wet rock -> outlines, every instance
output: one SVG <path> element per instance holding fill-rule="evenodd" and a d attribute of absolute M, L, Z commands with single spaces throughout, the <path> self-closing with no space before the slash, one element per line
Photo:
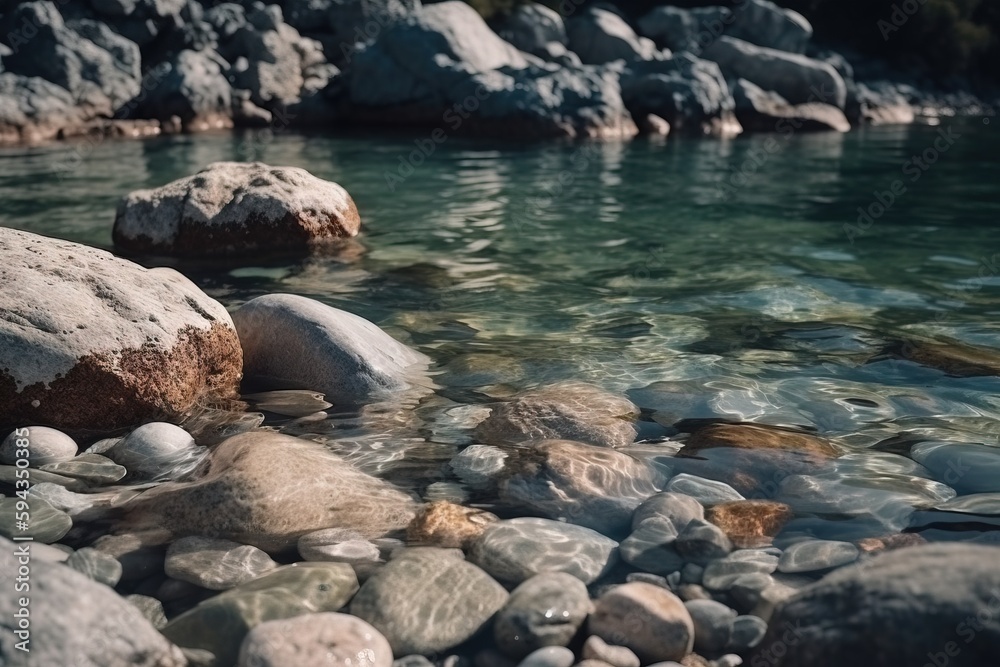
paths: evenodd
<path fill-rule="evenodd" d="M 290 417 L 307 417 L 330 408 L 332 404 L 324 400 L 322 394 L 305 390 L 280 390 L 243 395 L 243 400 L 248 401 L 254 409 Z"/>
<path fill-rule="evenodd" d="M 635 653 L 643 664 L 647 664 L 671 660 L 679 660 L 690 653 L 693 647 L 694 631 L 692 620 L 683 603 L 669 591 L 647 583 L 634 582 L 617 586 L 603 595 L 596 601 L 595 610 L 588 620 L 588 631 L 609 643 L 627 647 Z"/>
<path fill-rule="evenodd" d="M 576 634 L 592 608 L 586 586 L 578 577 L 564 572 L 547 572 L 530 578 L 514 589 L 503 608 L 496 615 L 493 631 L 494 640 L 497 646 L 506 656 L 519 660 L 543 646 L 567 646 Z"/>
<path fill-rule="evenodd" d="M 470 445 L 457 454 L 449 463 L 452 470 L 464 483 L 474 488 L 487 488 L 495 485 L 500 473 L 504 468 L 504 463 L 508 456 L 504 451 L 496 447 L 488 445 Z"/>
<path fill-rule="evenodd" d="M 645 500 L 658 491 L 662 480 L 657 472 L 643 462 L 618 451 L 562 440 L 549 440 L 535 444 L 529 449 L 515 450 L 500 483 L 499 496 L 502 501 L 526 508 L 554 519 L 564 518 L 571 523 L 591 528 L 605 535 L 614 535 L 628 530 L 634 510 Z"/>
<path fill-rule="evenodd" d="M 788 547 L 782 555 L 778 567 L 779 571 L 787 573 L 795 573 L 821 571 L 842 566 L 854 562 L 859 557 L 859 549 L 852 543 L 826 540 L 813 540 L 796 543 Z"/>
<path fill-rule="evenodd" d="M 142 615 L 136 608 L 105 585 L 97 583 L 67 566 L 34 559 L 31 564 L 32 584 L 30 613 L 40 621 L 31 624 L 30 665 L 78 665 L 82 667 L 184 667 L 186 663 L 178 648 L 170 644 Z M 17 623 L 17 595 L 0 595 L 0 653 L 6 664 L 25 664 L 18 655 L 25 655 L 15 648 Z M 8 573 L 16 572 L 18 566 L 16 552 L 19 546 L 0 537 L 0 569 Z"/>
<path fill-rule="evenodd" d="M 792 105 L 776 93 L 765 91 L 758 86 L 744 79 L 739 79 L 734 86 L 735 114 L 744 130 L 752 132 L 801 132 L 828 131 L 847 132 L 852 128 L 843 111 L 833 105 L 820 102 L 811 102 Z"/>
<path fill-rule="evenodd" d="M 127 582 L 134 582 L 162 575 L 166 546 L 150 544 L 143 536 L 132 534 L 121 534 L 119 535 L 103 535 L 93 542 L 92 547 L 115 558 L 121 563 L 123 568 L 122 581 Z"/>
<path fill-rule="evenodd" d="M 680 454 L 684 456 L 695 456 L 707 449 L 721 448 L 792 451 L 805 453 L 822 458 L 832 458 L 838 456 L 839 452 L 831 442 L 822 438 L 794 430 L 777 427 L 752 424 L 728 424 L 719 423 L 708 425 L 693 432 L 685 441 Z"/>
<path fill-rule="evenodd" d="M 252 432 L 229 438 L 212 450 L 206 475 L 194 482 L 161 484 L 126 504 L 127 517 L 126 524 L 134 529 L 165 529 L 177 535 L 191 534 L 229 539 L 274 553 L 292 549 L 302 534 L 334 526 L 354 529 L 366 538 L 381 537 L 392 531 L 403 529 L 413 517 L 415 507 L 411 498 L 383 481 L 363 473 L 316 443 L 270 432 Z"/>
<path fill-rule="evenodd" d="M 509 42 L 522 51 L 543 57 L 548 54 L 549 45 L 554 43 L 564 46 L 568 43 L 565 24 L 561 15 L 554 10 L 541 4 L 531 2 L 517 6 L 500 24 L 497 30 L 500 37 Z"/>
<path fill-rule="evenodd" d="M 957 544 L 937 544 L 882 555 L 861 567 L 844 568 L 803 589 L 779 607 L 770 623 L 768 633 L 750 657 L 750 661 L 768 659 L 778 667 L 839 667 L 847 663 L 859 667 L 875 667 L 886 663 L 886 647 L 891 647 L 893 664 L 924 664 L 930 656 L 940 656 L 942 662 L 960 650 L 963 664 L 996 664 L 1000 658 L 1000 616 L 982 610 L 997 609 L 1000 570 L 996 566 L 997 547 Z M 786 653 L 779 657 L 771 650 L 790 627 L 799 641 L 785 643 Z M 982 611 L 973 629 L 969 616 L 977 610 Z M 975 641 L 963 641 L 972 633 Z"/>
<path fill-rule="evenodd" d="M 374 324 L 358 316 L 301 296 L 286 294 L 271 294 L 248 301 L 233 316 L 244 349 L 245 371 L 248 376 L 273 385 L 294 384 L 322 392 L 332 403 L 355 405 L 407 388 L 416 382 L 426 382 L 421 373 L 428 363 L 425 356 L 396 341 Z"/>
<path fill-rule="evenodd" d="M 927 468 L 936 479 L 952 487 L 960 495 L 981 493 L 1000 492 L 1000 448 L 977 444 L 968 444 L 941 442 L 924 442 L 911 448 L 910 456 Z"/>
<path fill-rule="evenodd" d="M 1000 375 L 1000 351 L 984 347 L 965 344 L 955 340 L 912 337 L 895 343 L 887 351 L 891 356 L 940 370 L 949 376 L 962 377 L 971 377 Z"/>
<path fill-rule="evenodd" d="M 10 465 L 15 465 L 19 459 L 26 459 L 31 467 L 38 468 L 44 465 L 71 460 L 76 455 L 78 448 L 77 443 L 69 436 L 55 429 L 40 426 L 20 427 L 9 434 L 0 445 L 0 462 Z"/>
<path fill-rule="evenodd" d="M 694 648 L 701 653 L 712 655 L 722 652 L 730 644 L 733 633 L 733 624 L 737 613 L 725 605 L 713 600 L 704 599 L 685 602 L 685 606 L 691 617 L 695 633 Z"/>
<path fill-rule="evenodd" d="M 733 544 L 721 529 L 706 521 L 696 519 L 690 522 L 678 535 L 673 545 L 679 555 L 687 561 L 700 565 L 706 565 L 711 562 L 727 556 L 733 549 Z"/>
<path fill-rule="evenodd" d="M 508 599 L 507 591 L 475 565 L 445 554 L 443 549 L 421 548 L 402 553 L 365 582 L 351 603 L 351 613 L 370 623 L 387 638 L 395 654 L 406 655 L 411 653 L 432 654 L 447 650 L 465 641 L 482 628 Z"/>
<path fill-rule="evenodd" d="M 702 51 L 702 57 L 718 63 L 723 73 L 730 79 L 744 78 L 765 90 L 775 92 L 792 104 L 820 102 L 843 109 L 846 102 L 846 85 L 840 74 L 830 64 L 799 55 L 759 46 L 732 37 L 722 36 Z"/>
<path fill-rule="evenodd" d="M 656 517 L 668 520 L 678 532 L 684 529 L 690 521 L 704 519 L 704 507 L 696 500 L 690 496 L 679 493 L 663 492 L 652 496 L 635 509 L 632 519 L 632 528 L 636 528 L 647 519 Z"/>
<path fill-rule="evenodd" d="M 175 425 L 163 422 L 152 422 L 135 429 L 113 447 L 107 451 L 107 456 L 126 468 L 131 479 L 136 480 L 153 480 L 176 479 L 191 471 L 206 454 L 208 450 L 196 446 L 194 439 L 187 431 Z"/>
<path fill-rule="evenodd" d="M 22 516 L 25 512 L 17 507 L 18 503 L 23 501 L 16 497 L 0 498 L 0 535 L 10 538 L 30 536 L 34 540 L 41 543 L 50 544 L 63 538 L 73 526 L 73 521 L 67 513 L 55 508 L 47 502 L 40 499 L 31 502 L 29 515 L 25 522 Z"/>
<path fill-rule="evenodd" d="M 763 500 L 746 500 L 716 504 L 708 510 L 705 519 L 722 529 L 737 548 L 750 548 L 767 546 L 792 516 L 791 508 L 786 504 Z"/>
<path fill-rule="evenodd" d="M 472 546 L 470 559 L 499 581 L 515 586 L 538 574 L 561 571 L 574 575 L 586 584 L 592 583 L 609 570 L 617 560 L 618 543 L 588 528 L 540 518 L 517 518 L 490 524 Z"/>
<path fill-rule="evenodd" d="M 306 534 L 298 539 L 297 548 L 304 561 L 344 562 L 353 565 L 363 565 L 380 563 L 382 559 L 382 553 L 378 545 L 371 541 L 364 539 L 361 534 L 355 531 L 341 528 L 330 528 Z"/>
<path fill-rule="evenodd" d="M 220 664 L 230 665 L 236 663 L 242 641 L 252 629 L 267 621 L 286 619 L 307 614 L 340 610 L 358 590 L 358 583 L 352 567 L 339 563 L 298 563 L 282 567 L 256 579 L 206 600 L 171 621 L 161 630 L 166 637 L 182 647 L 207 650 L 215 655 Z"/>
<path fill-rule="evenodd" d="M 407 528 L 407 541 L 412 544 L 445 548 L 468 548 L 483 535 L 490 525 L 498 520 L 497 516 L 485 511 L 461 506 L 445 501 L 435 501 L 424 506 Z"/>
<path fill-rule="evenodd" d="M 333 663 L 351 667 L 391 667 L 393 660 L 392 650 L 385 638 L 371 626 L 360 619 L 346 614 L 329 612 L 299 616 L 288 619 L 268 621 L 258 625 L 248 633 L 241 646 L 237 667 L 323 667 Z"/>
<path fill-rule="evenodd" d="M 0 418 L 5 423 L 43 423 L 66 430 L 122 428 L 145 420 L 181 415 L 197 401 L 211 396 L 234 397 L 243 366 L 239 343 L 227 311 L 180 274 L 170 269 L 147 269 L 92 248 L 9 229 L 0 229 L 0 288 L 7 316 L 0 332 L 0 400 Z"/>
<path fill-rule="evenodd" d="M 82 548 L 70 554 L 66 561 L 66 565 L 95 581 L 111 587 L 115 587 L 121 578 L 123 569 L 121 564 L 116 558 L 92 548 Z"/>
<path fill-rule="evenodd" d="M 142 615 L 154 628 L 159 629 L 165 626 L 167 622 L 162 603 L 155 598 L 149 596 L 136 594 L 133 594 L 123 597 L 129 602 L 137 608 Z"/>
<path fill-rule="evenodd" d="M 640 667 L 640 661 L 634 652 L 623 646 L 612 646 L 596 635 L 591 635 L 584 643 L 581 656 L 586 660 L 596 660 L 613 667 Z"/>
<path fill-rule="evenodd" d="M 184 49 L 159 65 L 155 77 L 151 77 L 153 83 L 142 97 L 137 109 L 139 116 L 166 121 L 174 117 L 180 118 L 185 127 L 190 129 L 219 128 L 232 126 L 231 116 L 233 104 L 231 87 L 224 72 L 230 66 L 220 55 L 211 49 L 197 50 Z"/>
<path fill-rule="evenodd" d="M 274 167 L 260 163 L 215 162 L 193 176 L 174 181 L 160 188 L 134 191 L 122 199 L 118 206 L 113 232 L 114 244 L 132 252 L 184 256 L 225 256 L 258 252 L 303 251 L 331 244 L 359 233 L 360 219 L 356 206 L 348 193 L 338 184 L 322 180 L 297 167 Z"/>
<path fill-rule="evenodd" d="M 85 453 L 67 461 L 47 464 L 41 467 L 44 471 L 72 478 L 88 484 L 97 486 L 111 484 L 120 480 L 127 474 L 127 470 L 110 459 L 99 454 Z"/>
<path fill-rule="evenodd" d="M 575 661 L 575 657 L 572 651 L 567 648 L 559 646 L 549 646 L 538 649 L 530 654 L 518 664 L 518 667 L 571 667 Z"/>
<path fill-rule="evenodd" d="M 727 590 L 744 575 L 753 574 L 770 574 L 778 568 L 779 557 L 757 550 L 738 550 L 721 559 L 712 562 L 706 565 L 702 582 L 705 587 L 711 590 L 720 591 Z"/>
<path fill-rule="evenodd" d="M 680 570 L 684 564 L 684 558 L 676 551 L 674 543 L 678 533 L 675 524 L 662 517 L 652 517 L 642 521 L 621 544 L 619 550 L 622 560 L 636 568 L 652 574 L 667 575 Z"/>
<path fill-rule="evenodd" d="M 707 506 L 712 506 L 717 504 L 744 500 L 743 496 L 729 485 L 723 482 L 703 478 L 685 473 L 681 473 L 673 477 L 666 486 L 667 490 L 676 494 L 689 496 L 701 504 Z"/>
<path fill-rule="evenodd" d="M 578 382 L 564 382 L 526 392 L 508 402 L 494 406 L 489 417 L 476 427 L 475 436 L 482 442 L 499 445 L 542 439 L 566 439 L 589 444 L 618 448 L 631 444 L 637 435 L 633 423 L 639 409 L 628 400 L 603 391 L 596 387 Z"/>
<path fill-rule="evenodd" d="M 166 575 L 211 590 L 226 590 L 251 580 L 277 567 L 276 563 L 264 552 L 254 547 L 225 540 L 192 536 L 179 539 L 171 544 L 167 551 L 165 569 Z"/>
<path fill-rule="evenodd" d="M 581 13 L 570 17 L 566 24 L 569 49 L 578 54 L 584 63 L 593 64 L 603 64 L 618 60 L 632 61 L 652 59 L 656 48 L 651 40 L 639 37 L 619 14 L 604 8 L 592 7 Z"/>
<path fill-rule="evenodd" d="M 756 616 L 739 616 L 732 621 L 732 634 L 727 649 L 736 653 L 743 654 L 758 645 L 765 636 L 768 626 L 764 620 Z"/>
<path fill-rule="evenodd" d="M 785 9 L 767 0 L 746 0 L 733 14 L 733 20 L 726 30 L 727 35 L 764 47 L 799 54 L 804 53 L 813 32 L 811 24 L 799 13 L 789 9 Z"/>
<path fill-rule="evenodd" d="M 918 534 L 912 533 L 902 533 L 881 537 L 865 538 L 857 541 L 854 545 L 858 547 L 860 553 L 873 555 L 878 553 L 927 544 L 927 540 Z"/>

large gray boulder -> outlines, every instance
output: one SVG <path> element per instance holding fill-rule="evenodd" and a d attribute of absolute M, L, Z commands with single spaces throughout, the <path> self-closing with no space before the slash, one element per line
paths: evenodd
<path fill-rule="evenodd" d="M 130 532 L 165 530 L 174 535 L 199 535 L 226 539 L 255 546 L 273 554 L 293 550 L 300 536 L 314 531 L 334 527 L 351 528 L 366 538 L 378 538 L 405 528 L 415 514 L 415 504 L 411 498 L 388 483 L 362 472 L 316 443 L 271 432 L 244 433 L 227 439 L 213 449 L 208 461 L 206 474 L 196 481 L 163 483 L 128 502 L 123 508 L 126 516 L 122 528 Z"/>
<path fill-rule="evenodd" d="M 653 40 L 657 44 L 675 51 L 687 51 L 696 55 L 700 53 L 702 48 L 718 37 L 733 20 L 732 12 L 729 8 L 714 6 L 688 9 L 671 6 L 659 6 L 637 20 L 641 34 Z"/>
<path fill-rule="evenodd" d="M 0 663 L 10 667 L 31 667 L 65 665 L 84 667 L 184 667 L 187 663 L 179 649 L 165 638 L 146 620 L 138 609 L 111 589 L 64 565 L 30 555 L 37 547 L 30 543 L 14 543 L 0 536 L 0 566 L 11 589 L 0 596 Z M 24 560 L 18 558 L 30 558 L 30 589 L 19 593 L 14 591 L 14 578 Z M 27 619 L 28 629 L 21 627 L 20 618 Z M 20 604 L 22 599 L 28 599 L 27 607 Z"/>
<path fill-rule="evenodd" d="M 891 665 L 1000 665 L 1000 548 L 956 543 L 915 547 L 886 553 L 860 565 L 840 569 L 794 595 L 778 607 L 770 621 L 768 633 L 756 648 L 750 663 L 765 663 L 779 667 L 837 667 L 848 664 L 858 667 L 887 667 Z"/>
<path fill-rule="evenodd" d="M 369 44 L 396 23 L 419 11 L 422 6 L 421 0 L 329 0 L 327 14 L 328 28 L 333 31 L 330 44 L 334 45 L 332 49 L 328 49 L 328 56 L 336 63 L 351 62 L 355 46 Z M 306 0 L 313 3 L 319 0 Z"/>
<path fill-rule="evenodd" d="M 550 44 L 568 45 L 568 39 L 565 24 L 561 15 L 549 7 L 532 2 L 527 2 L 516 7 L 502 22 L 498 28 L 498 35 L 522 51 L 541 56 L 547 53 Z"/>
<path fill-rule="evenodd" d="M 91 109 L 94 115 L 109 115 L 140 92 L 139 46 L 102 24 L 85 20 L 66 23 L 55 4 L 47 0 L 19 4 L 11 16 L 12 24 L 33 26 L 37 31 L 29 40 L 22 35 L 10 45 L 13 52 L 4 58 L 5 70 L 19 74 L 43 78 L 69 91 L 79 105 Z"/>
<path fill-rule="evenodd" d="M 298 101 L 304 84 L 302 53 L 296 46 L 302 38 L 295 29 L 284 23 L 276 23 L 273 29 L 260 29 L 252 24 L 238 30 L 232 39 L 233 49 L 241 58 L 235 61 L 231 73 L 235 87 L 251 91 L 251 101 L 264 108 L 280 108 Z"/>
<path fill-rule="evenodd" d="M 744 130 L 756 132 L 774 132 L 785 133 L 797 131 L 809 132 L 820 131 L 846 132 L 850 130 L 850 125 L 843 111 L 833 105 L 816 102 L 794 105 L 790 104 L 776 93 L 764 91 L 758 86 L 743 79 L 739 79 L 734 86 L 734 98 L 736 105 L 736 116 Z"/>
<path fill-rule="evenodd" d="M 618 14 L 603 8 L 593 7 L 570 18 L 566 24 L 569 48 L 580 56 L 583 63 L 592 64 L 603 64 L 618 60 L 630 61 L 653 59 L 656 50 L 655 44 L 648 38 L 639 37 L 624 19 Z"/>
<path fill-rule="evenodd" d="M 306 388 L 324 393 L 328 401 L 340 405 L 358 405 L 416 385 L 427 385 L 423 372 L 429 362 L 425 356 L 395 340 L 374 324 L 358 316 L 297 295 L 273 294 L 252 299 L 233 314 L 244 352 L 245 370 L 248 378 L 275 388 Z"/>
<path fill-rule="evenodd" d="M 833 105 L 843 110 L 846 100 L 846 85 L 844 79 L 830 64 L 800 55 L 757 46 L 742 40 L 723 36 L 703 50 L 703 57 L 717 63 L 727 79 L 743 78 L 768 91 L 774 91 L 790 103 L 795 104 L 818 102 Z"/>
<path fill-rule="evenodd" d="M 0 72 L 0 143 L 34 143 L 54 138 L 67 128 L 76 127 L 86 119 L 84 112 L 78 107 L 72 94 L 64 88 L 36 76 L 29 77 L 8 72 Z"/>
<path fill-rule="evenodd" d="M 112 236 L 117 246 L 132 252 L 180 256 L 213 256 L 286 251 L 303 251 L 334 244 L 345 237 L 355 236 L 360 228 L 360 217 L 352 198 L 340 185 L 317 178 L 303 169 L 292 167 L 274 167 L 261 163 L 218 162 L 211 164 L 196 174 L 154 189 L 137 190 L 125 196 L 118 205 Z"/>
<path fill-rule="evenodd" d="M 913 123 L 915 116 L 914 109 L 905 95 L 901 93 L 897 84 L 884 81 L 862 83 L 849 83 L 845 112 L 850 122 L 855 125 L 867 124 L 876 125 L 908 124 Z"/>
<path fill-rule="evenodd" d="M 769 0 L 746 0 L 739 4 L 733 12 L 732 22 L 725 32 L 729 36 L 747 41 L 760 46 L 793 53 L 804 53 L 813 32 L 811 24 L 798 12 L 780 7 Z"/>
<path fill-rule="evenodd" d="M 165 120 L 177 115 L 186 125 L 227 125 L 231 113 L 232 101 L 230 85 L 223 72 L 228 68 L 228 63 L 212 50 L 183 50 L 161 66 L 160 75 L 153 79 L 155 83 L 141 98 L 137 111 L 140 116 Z"/>
<path fill-rule="evenodd" d="M 683 52 L 666 59 L 632 63 L 621 76 L 622 98 L 631 114 L 638 118 L 653 114 L 667 120 L 673 130 L 694 135 L 734 136 L 743 131 L 734 114 L 735 103 L 718 65 Z"/>
<path fill-rule="evenodd" d="M 428 125 L 441 130 L 431 137 L 438 143 L 449 133 L 517 135 L 539 137 L 632 137 L 637 131 L 621 101 L 617 69 L 606 67 L 557 66 L 525 55 L 493 33 L 473 8 L 454 0 L 428 5 L 381 31 L 373 44 L 355 53 L 346 72 L 348 117 L 367 122 Z"/>
<path fill-rule="evenodd" d="M 147 269 L 100 250 L 2 227 L 0 237 L 0 426 L 46 425 L 69 430 L 110 430 L 160 418 L 179 418 L 205 395 L 235 399 L 242 370 L 242 354 L 232 321 L 225 309 L 173 269 Z"/>

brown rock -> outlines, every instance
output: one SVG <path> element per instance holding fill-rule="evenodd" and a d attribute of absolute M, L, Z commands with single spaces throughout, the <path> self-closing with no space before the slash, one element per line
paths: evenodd
<path fill-rule="evenodd" d="M 742 423 L 735 424 L 713 423 L 695 430 L 685 441 L 679 455 L 688 456 L 696 455 L 701 450 L 724 447 L 739 449 L 796 451 L 824 458 L 837 457 L 839 453 L 835 446 L 827 440 L 813 435 L 781 427 Z"/>
<path fill-rule="evenodd" d="M 774 537 L 793 514 L 791 509 L 787 504 L 766 500 L 748 500 L 721 503 L 706 510 L 706 519 L 722 529 L 738 548 L 754 548 L 770 545 Z"/>
<path fill-rule="evenodd" d="M 1000 375 L 1000 351 L 966 344 L 951 340 L 937 340 L 922 338 L 912 338 L 898 343 L 890 349 L 889 354 L 894 357 L 938 369 L 950 376 L 965 377 Z"/>
<path fill-rule="evenodd" d="M 455 504 L 445 501 L 436 501 L 425 505 L 407 527 L 407 541 L 412 545 L 446 548 L 465 548 L 482 535 L 488 525 L 498 520 L 497 516 L 488 512 Z"/>
<path fill-rule="evenodd" d="M 594 612 L 588 620 L 588 630 L 610 644 L 627 647 L 633 651 L 644 665 L 671 660 L 677 661 L 690 653 L 693 647 L 694 631 L 692 619 L 683 602 L 668 590 L 651 584 L 640 582 L 631 582 L 614 587 L 597 600 Z"/>
<path fill-rule="evenodd" d="M 927 540 L 918 534 L 914 533 L 903 533 L 880 537 L 866 538 L 854 542 L 862 553 L 873 554 L 926 544 Z"/>

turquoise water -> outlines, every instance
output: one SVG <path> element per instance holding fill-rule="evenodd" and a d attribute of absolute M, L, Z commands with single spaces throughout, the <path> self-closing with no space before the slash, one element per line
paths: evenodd
<path fill-rule="evenodd" d="M 1000 380 L 993 376 L 961 377 L 882 354 L 897 339 L 920 333 L 1000 349 L 1000 160 L 1000 134 L 994 125 L 973 119 L 926 126 L 866 129 L 849 134 L 601 144 L 512 144 L 450 139 L 428 156 L 409 157 L 421 135 L 384 137 L 225 134 L 0 151 L 0 224 L 109 248 L 116 201 L 122 194 L 191 174 L 214 160 L 255 160 L 301 167 L 346 186 L 358 203 L 365 227 L 358 241 L 340 257 L 243 261 L 239 265 L 179 264 L 180 268 L 230 308 L 262 293 L 294 291 L 370 318 L 435 359 L 439 392 L 406 418 L 327 424 L 306 430 L 372 465 L 376 459 L 427 461 L 419 484 L 435 480 L 436 466 L 469 439 L 468 423 L 477 405 L 520 389 L 569 378 L 586 380 L 629 396 L 644 409 L 643 435 L 654 449 L 673 433 L 670 425 L 683 418 L 741 419 L 810 428 L 858 452 L 839 474 L 871 477 L 893 465 L 869 448 L 903 432 L 956 442 L 997 444 Z M 910 467 L 908 484 L 933 475 Z M 421 162 L 400 181 L 400 164 Z M 149 265 L 170 261 L 138 258 Z"/>

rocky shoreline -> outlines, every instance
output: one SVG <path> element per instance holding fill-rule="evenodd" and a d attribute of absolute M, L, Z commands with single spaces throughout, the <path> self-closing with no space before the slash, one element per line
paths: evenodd
<path fill-rule="evenodd" d="M 5 665 L 307 667 L 337 663 L 373 667 L 601 667 L 778 665 L 784 667 L 881 667 L 961 657 L 961 665 L 993 665 L 1000 657 L 1000 573 L 993 529 L 1000 511 L 999 458 L 989 446 L 894 442 L 876 452 L 883 478 L 865 494 L 836 477 L 853 453 L 820 435 L 776 426 L 695 419 L 674 399 L 673 436 L 661 442 L 637 442 L 642 409 L 627 398 L 578 381 L 551 384 L 464 408 L 464 444 L 453 446 L 425 488 L 397 485 L 360 467 L 301 430 L 339 410 L 383 428 L 392 421 L 391 437 L 422 437 L 406 415 L 434 399 L 435 371 L 429 358 L 360 317 L 301 296 L 269 293 L 229 311 L 171 268 L 148 269 L 87 246 L 0 228 L 0 426 L 0 563 L 27 583 L 22 596 L 0 594 L 0 659 Z M 174 256 L 238 257 L 265 247 L 298 253 L 327 252 L 358 232 L 361 222 L 349 193 L 300 169 L 218 162 L 189 178 L 124 196 L 115 223 L 115 242 Z M 908 358 L 963 374 L 996 374 L 996 366 L 972 349 L 951 353 L 912 341 Z M 846 519 L 839 538 L 816 539 L 812 526 Z M 923 530 L 942 526 L 959 542 L 927 544 Z"/>
<path fill-rule="evenodd" d="M 713 6 L 691 10 L 661 6 L 632 23 L 612 6 L 567 4 L 566 17 L 538 4 L 525 4 L 489 25 L 470 6 L 454 1 L 423 5 L 417 0 L 287 0 L 279 5 L 254 2 L 201 3 L 195 0 L 41 0 L 0 6 L 0 144 L 33 143 L 91 135 L 133 137 L 234 127 L 335 129 L 361 125 L 427 128 L 434 143 L 456 134 L 535 138 L 629 138 L 639 133 L 732 136 L 745 132 L 843 131 L 869 124 L 906 124 L 922 116 L 994 113 L 995 100 L 981 101 L 969 92 L 943 93 L 923 88 L 876 64 L 812 45 L 812 27 L 801 15 L 764 0 L 749 0 L 733 10 Z"/>

